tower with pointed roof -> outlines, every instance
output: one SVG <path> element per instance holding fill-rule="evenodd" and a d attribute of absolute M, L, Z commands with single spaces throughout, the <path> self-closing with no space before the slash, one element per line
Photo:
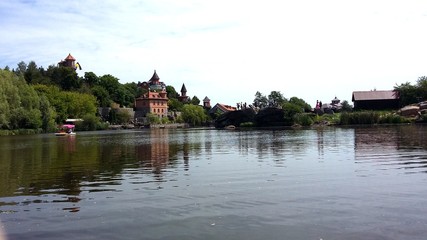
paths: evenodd
<path fill-rule="evenodd" d="M 207 109 L 210 109 L 211 107 L 210 103 L 210 99 L 206 96 L 203 100 L 203 107 Z"/>
<path fill-rule="evenodd" d="M 331 104 L 335 105 L 340 103 L 340 101 L 335 95 L 335 97 L 332 101 L 331 99 Z"/>
<path fill-rule="evenodd" d="M 135 111 L 140 113 L 141 117 L 146 117 L 148 113 L 154 114 L 160 117 L 167 117 L 168 107 L 168 99 L 166 90 L 166 86 L 161 80 L 154 69 L 154 73 L 149 81 L 141 83 L 140 86 L 148 91 L 140 97 L 135 100 Z"/>
<path fill-rule="evenodd" d="M 184 103 L 189 101 L 189 97 L 186 95 L 187 91 L 187 90 L 184 83 L 183 84 L 181 88 L 181 94 L 182 95 L 178 96 L 178 99 L 179 101 Z"/>
<path fill-rule="evenodd" d="M 68 67 L 70 67 L 76 69 L 76 67 L 75 63 L 76 59 L 69 53 L 67 57 L 63 60 L 58 63 L 59 66 Z"/>

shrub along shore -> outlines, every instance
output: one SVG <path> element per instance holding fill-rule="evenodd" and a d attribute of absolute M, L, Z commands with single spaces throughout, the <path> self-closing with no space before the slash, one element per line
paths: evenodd
<path fill-rule="evenodd" d="M 363 125 L 397 124 L 404 124 L 427 123 L 427 114 L 419 114 L 408 116 L 401 116 L 398 112 L 390 111 L 355 111 L 353 112 L 343 112 L 331 114 L 324 114 L 320 115 L 315 113 L 298 113 L 293 116 L 291 121 L 279 123 L 275 122 L 271 124 L 264 122 L 260 125 L 258 120 L 241 122 L 235 121 L 231 124 L 221 125 L 223 126 L 217 124 L 217 128 L 234 129 L 229 127 L 232 126 L 242 128 L 248 128 L 291 127 L 296 128 L 296 127 L 340 126 Z M 230 123 L 225 120 L 224 122 Z"/>

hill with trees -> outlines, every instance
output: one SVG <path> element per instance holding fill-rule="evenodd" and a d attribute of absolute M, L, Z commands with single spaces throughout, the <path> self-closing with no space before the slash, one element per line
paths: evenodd
<path fill-rule="evenodd" d="M 83 118 L 80 129 L 93 130 L 107 128 L 106 124 L 101 121 L 98 112 L 98 108 L 115 106 L 133 108 L 135 99 L 144 93 L 144 89 L 140 88 L 136 82 L 121 84 L 118 78 L 109 74 L 98 76 L 92 72 L 85 72 L 83 77 L 79 77 L 75 69 L 70 67 L 50 65 L 47 69 L 40 67 L 33 61 L 27 64 L 21 61 L 15 69 L 5 68 L 0 70 L 0 128 L 4 134 L 8 131 L 14 131 L 26 129 L 30 132 L 51 132 L 56 130 L 57 126 L 69 118 Z M 186 106 L 177 99 L 178 95 L 173 86 L 167 86 L 170 111 L 183 111 L 183 120 L 197 125 L 205 122 L 208 116 L 201 106 L 196 106 L 200 101 L 195 95 L 188 104 L 194 105 L 194 107 Z M 113 114 L 106 121 L 113 122 L 118 121 L 119 117 Z"/>

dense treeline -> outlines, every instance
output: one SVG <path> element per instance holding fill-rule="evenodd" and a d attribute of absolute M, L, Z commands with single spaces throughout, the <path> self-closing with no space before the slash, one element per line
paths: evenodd
<path fill-rule="evenodd" d="M 55 131 L 57 123 L 63 122 L 66 118 L 73 117 L 80 117 L 92 115 L 96 115 L 97 111 L 97 103 L 96 99 L 93 95 L 85 93 L 67 91 L 63 91 L 55 85 L 45 85 L 41 84 L 31 85 L 27 83 L 22 75 L 18 75 L 10 71 L 0 69 L 0 129 L 6 130 L 25 129 L 40 129 L 45 132 Z"/>
<path fill-rule="evenodd" d="M 144 90 L 138 87 L 138 83 L 133 82 L 121 84 L 117 78 L 109 74 L 98 76 L 92 72 L 85 72 L 81 78 L 73 68 L 52 65 L 47 68 L 39 67 L 33 60 L 27 64 L 23 62 L 19 62 L 16 69 L 5 68 L 0 70 L 0 130 L 33 129 L 42 132 L 50 132 L 55 130 L 57 125 L 68 118 L 82 118 L 86 121 L 80 128 L 90 130 L 105 127 L 100 121 L 97 109 L 99 107 L 133 107 L 135 98 L 141 96 Z M 258 91 L 252 104 L 255 108 L 274 107 L 281 107 L 285 112 L 285 119 L 289 124 L 300 121 L 310 123 L 310 119 L 303 114 L 311 111 L 311 106 L 302 99 L 295 97 L 285 98 L 280 91 L 272 91 L 267 97 Z M 189 98 L 186 105 L 178 100 L 179 95 L 172 86 L 167 86 L 169 111 L 174 111 L 183 113 L 176 120 L 180 122 L 185 122 L 195 125 L 201 125 L 210 119 L 209 113 L 200 106 L 200 100 L 196 96 Z M 418 80 L 414 86 L 409 82 L 393 87 L 400 99 L 401 106 L 423 101 L 427 98 L 427 77 L 422 76 Z M 130 120 L 129 117 L 112 114 L 108 120 L 113 123 L 123 123 Z M 167 123 L 169 119 L 154 119 L 155 115 L 150 117 L 153 121 Z M 343 109 L 351 110 L 351 106 L 344 100 Z"/>
<path fill-rule="evenodd" d="M 114 104 L 124 107 L 132 107 L 134 102 L 134 98 L 141 94 L 140 88 L 138 88 L 136 83 L 132 83 L 120 84 L 118 78 L 108 74 L 99 77 L 94 72 L 86 72 L 83 77 L 79 77 L 73 68 L 60 66 L 50 66 L 46 69 L 37 66 L 32 60 L 29 64 L 22 62 L 18 63 L 17 68 L 10 70 L 7 66 L 4 70 L 0 69 L 0 129 L 6 130 L 25 129 L 38 129 L 44 132 L 49 132 L 54 131 L 59 123 L 63 123 L 66 118 L 81 118 L 84 120 L 81 127 L 84 129 L 93 130 L 101 127 L 100 120 L 97 116 L 97 107 L 110 107 Z"/>
<path fill-rule="evenodd" d="M 37 129 L 41 132 L 49 132 L 54 131 L 59 123 L 63 123 L 66 118 L 83 118 L 82 129 L 93 130 L 106 125 L 101 124 L 97 109 L 99 107 L 133 107 L 135 98 L 141 96 L 144 90 L 138 87 L 138 83 L 133 82 L 121 84 L 117 78 L 109 74 L 98 76 L 92 72 L 85 72 L 83 77 L 79 77 L 74 68 L 50 65 L 47 69 L 37 66 L 36 62 L 32 61 L 27 64 L 23 62 L 19 62 L 16 69 L 5 68 L 0 70 L 0 130 L 31 129 Z M 207 113 L 200 114 L 201 107 L 195 111 L 177 100 L 178 94 L 172 86 L 167 86 L 170 107 L 170 111 L 184 111 L 183 119 L 196 124 L 207 120 Z M 113 113 L 108 120 L 113 123 L 124 123 L 130 120 L 128 116 L 122 116 Z M 188 103 L 197 105 L 201 102 L 195 95 Z"/>
<path fill-rule="evenodd" d="M 404 83 L 399 85 L 396 85 L 394 88 L 396 95 L 400 97 L 400 106 L 404 106 L 419 102 L 424 101 L 427 99 L 427 76 L 423 76 L 418 78 L 415 85 L 413 85 L 409 82 Z"/>
<path fill-rule="evenodd" d="M 110 106 L 113 102 L 125 107 L 131 107 L 134 101 L 134 98 L 140 95 L 141 93 L 136 83 L 131 83 L 121 84 L 118 78 L 108 74 L 102 76 L 98 76 L 92 72 L 86 72 L 83 77 L 79 77 L 74 69 L 69 67 L 57 66 L 52 65 L 45 69 L 42 67 L 38 67 L 34 61 L 31 61 L 28 65 L 24 62 L 18 63 L 18 68 L 11 70 L 19 77 L 23 76 L 28 85 L 35 85 L 39 84 L 58 87 L 62 91 L 70 91 L 90 94 L 96 97 L 99 106 L 106 107 Z"/>

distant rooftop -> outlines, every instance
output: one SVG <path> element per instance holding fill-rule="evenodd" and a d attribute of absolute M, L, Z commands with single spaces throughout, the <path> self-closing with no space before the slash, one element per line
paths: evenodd
<path fill-rule="evenodd" d="M 371 100 L 386 100 L 397 99 L 399 98 L 395 91 L 391 90 L 376 90 L 372 91 L 354 91 L 352 95 L 352 101 Z"/>
<path fill-rule="evenodd" d="M 75 61 L 76 59 L 70 54 L 64 59 L 66 60 L 70 60 Z"/>

